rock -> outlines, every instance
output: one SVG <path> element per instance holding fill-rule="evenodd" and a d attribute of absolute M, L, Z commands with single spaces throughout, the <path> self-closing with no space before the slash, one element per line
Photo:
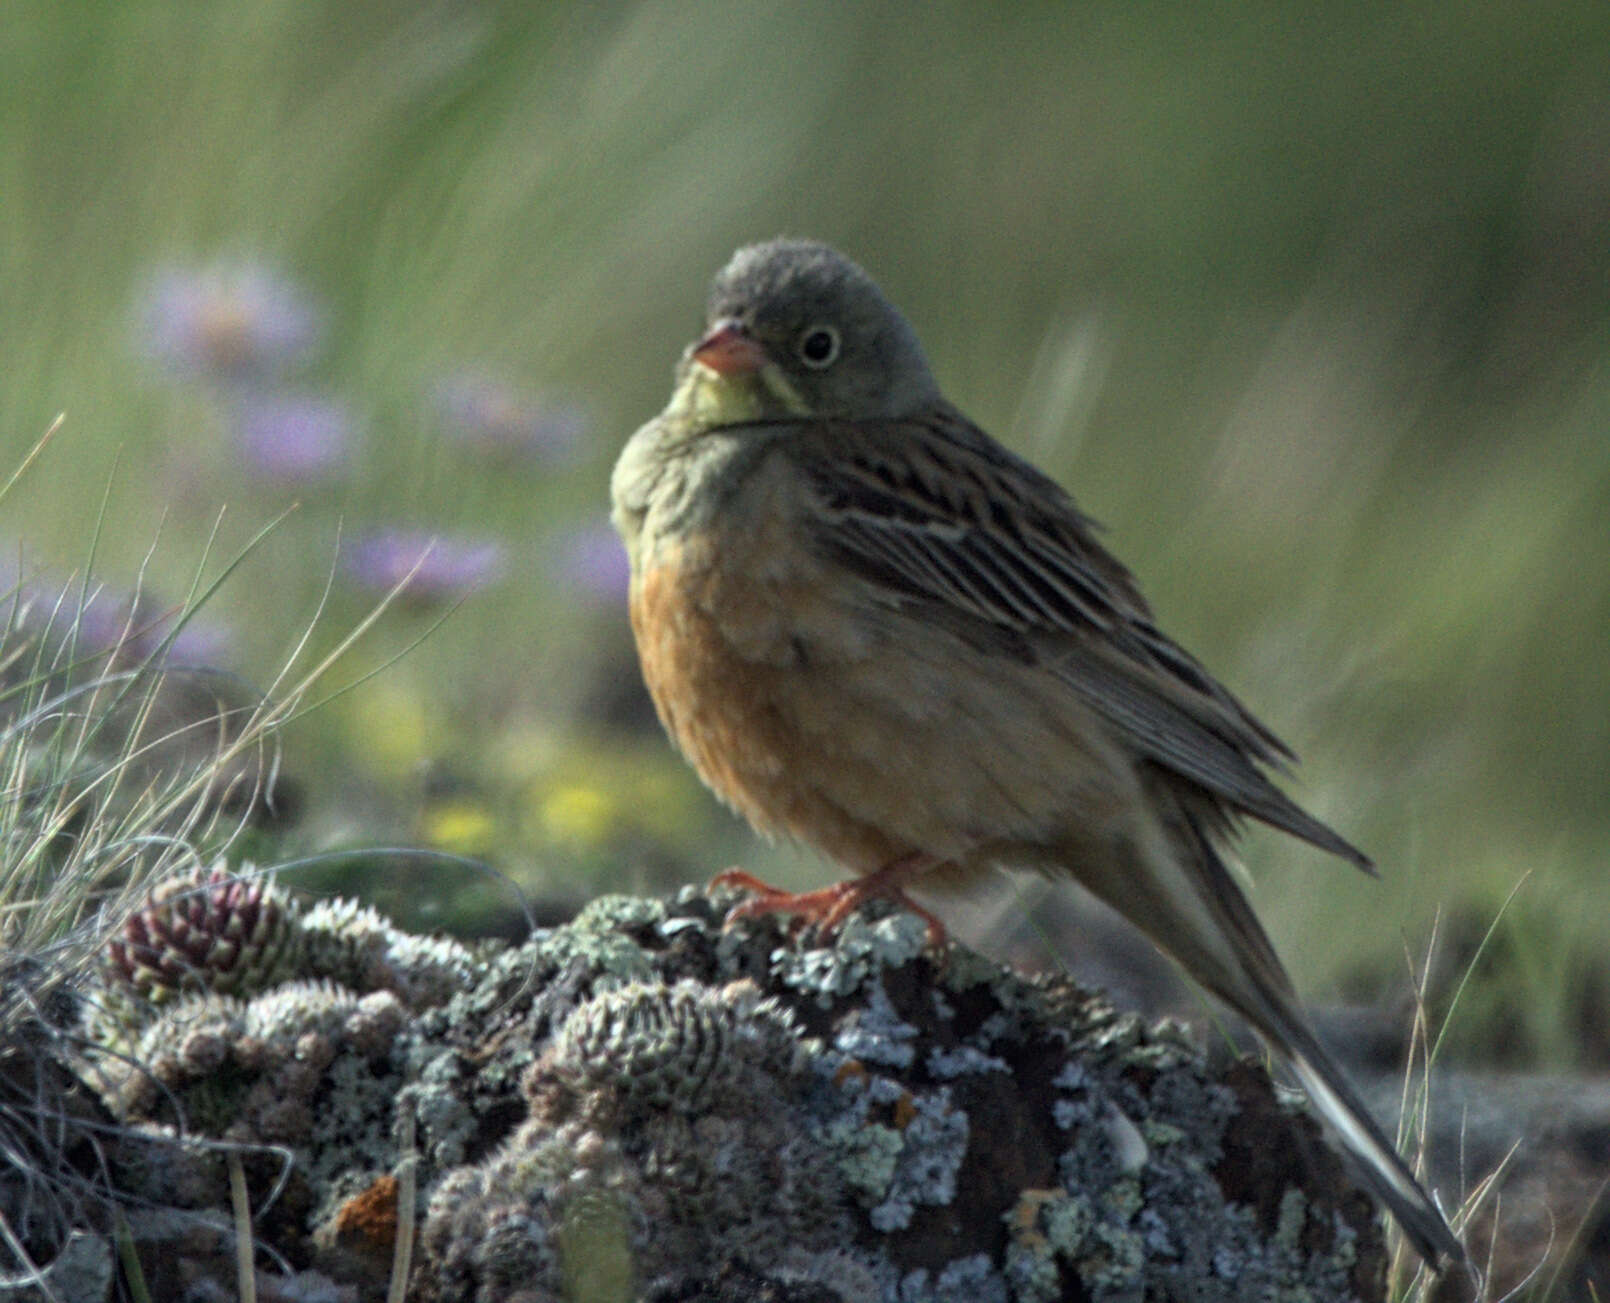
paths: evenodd
<path fill-rule="evenodd" d="M 130 1218 L 154 1297 L 179 1298 L 205 1280 L 232 1289 L 236 1258 L 218 1215 L 230 1206 L 219 1147 L 176 1143 L 180 1128 L 229 1141 L 245 1157 L 264 1277 L 274 1262 L 305 1291 L 383 1293 L 398 1226 L 405 1222 L 401 1117 L 411 1117 L 418 1233 L 408 1297 L 429 1303 L 735 1299 L 1049 1303 L 1053 1300 L 1382 1299 L 1385 1265 L 1381 1223 L 1301 1105 L 1248 1060 L 1213 1069 L 1171 1023 L 1149 1027 L 1062 978 L 1024 979 L 962 948 L 926 954 L 921 920 L 873 908 L 851 919 L 831 944 L 785 934 L 773 918 L 720 927 L 725 904 L 688 890 L 671 903 L 611 896 L 518 947 L 479 951 L 409 941 L 369 913 L 322 910 L 326 952 L 347 958 L 252 997 L 206 993 L 180 998 L 119 1033 L 138 1065 L 108 1056 L 92 1066 L 102 1095 L 144 1138 L 139 1160 L 118 1171 L 134 1195 L 168 1208 Z"/>

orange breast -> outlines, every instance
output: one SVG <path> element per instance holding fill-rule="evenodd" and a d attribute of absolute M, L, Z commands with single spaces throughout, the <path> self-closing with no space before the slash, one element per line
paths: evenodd
<path fill-rule="evenodd" d="M 731 557 L 719 557 L 712 539 L 689 539 L 663 544 L 632 586 L 631 617 L 645 680 L 667 732 L 706 784 L 765 836 L 783 835 L 811 843 L 856 872 L 869 872 L 914 848 L 850 813 L 829 795 L 834 783 L 824 781 L 822 737 L 831 731 L 831 719 L 812 717 L 809 658 L 796 612 L 810 610 L 809 576 L 755 578 Z M 817 711 L 832 712 L 835 703 L 822 697 Z"/>
<path fill-rule="evenodd" d="M 1069 827 L 1106 826 L 1114 810 L 1134 807 L 1135 767 L 1076 695 L 1038 666 L 989 655 L 921 617 L 869 599 L 854 579 L 803 547 L 785 479 L 762 468 L 718 519 L 697 530 L 646 536 L 639 541 L 630 609 L 645 679 L 669 734 L 709 787 L 764 834 L 806 841 L 854 872 L 867 873 L 915 850 L 945 861 L 970 860 L 982 846 L 1057 842 Z"/>

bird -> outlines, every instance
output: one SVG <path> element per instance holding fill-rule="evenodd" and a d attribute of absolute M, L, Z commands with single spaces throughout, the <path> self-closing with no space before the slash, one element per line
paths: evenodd
<path fill-rule="evenodd" d="M 911 884 L 961 891 L 998 867 L 1072 878 L 1107 903 L 1261 1034 L 1289 1067 L 1416 1250 L 1433 1267 L 1466 1260 L 1461 1242 L 1311 1028 L 1287 972 L 1223 856 L 1243 821 L 1259 820 L 1373 873 L 1370 858 L 1301 807 L 1271 780 L 1295 763 L 1292 751 L 1158 626 L 1131 573 L 1098 541 L 1096 524 L 1055 481 L 991 437 L 944 398 L 913 328 L 858 264 L 821 242 L 784 237 L 740 248 L 711 281 L 703 331 L 679 358 L 670 402 L 626 441 L 611 475 L 612 518 L 630 557 L 629 611 L 643 677 L 665 730 L 708 787 L 764 836 L 808 843 L 853 876 L 827 889 L 790 895 L 736 869 L 717 878 L 755 893 L 731 915 L 787 911 L 830 931 L 866 900 L 883 896 L 918 911 L 940 941 L 943 924 L 905 895 Z"/>

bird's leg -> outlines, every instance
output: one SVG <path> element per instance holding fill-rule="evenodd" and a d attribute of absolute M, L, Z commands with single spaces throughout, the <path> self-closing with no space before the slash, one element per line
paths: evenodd
<path fill-rule="evenodd" d="M 713 877 L 709 887 L 730 886 L 754 893 L 756 898 L 734 907 L 726 916 L 727 922 L 768 913 L 785 913 L 816 925 L 819 935 L 831 936 L 850 914 L 870 899 L 888 899 L 925 920 L 929 945 L 943 949 L 948 937 L 941 919 L 906 895 L 904 886 L 942 861 L 924 852 L 913 852 L 896 859 L 864 877 L 849 879 L 815 891 L 800 893 L 785 892 L 740 869 L 730 869 Z"/>

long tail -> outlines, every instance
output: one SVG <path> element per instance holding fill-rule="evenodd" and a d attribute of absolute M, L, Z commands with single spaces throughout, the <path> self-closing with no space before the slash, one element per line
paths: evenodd
<path fill-rule="evenodd" d="M 1443 1215 L 1366 1109 L 1342 1069 L 1313 1033 L 1269 939 L 1199 822 L 1183 809 L 1159 840 L 1106 867 L 1084 859 L 1074 871 L 1081 882 L 1146 932 L 1156 944 L 1179 960 L 1195 978 L 1247 1020 L 1292 1067 L 1318 1113 L 1357 1160 L 1358 1171 L 1370 1190 L 1392 1213 L 1419 1254 L 1436 1269 L 1443 1260 L 1466 1262 L 1465 1252 Z"/>
<path fill-rule="evenodd" d="M 1268 1029 L 1247 1008 L 1240 1009 L 1286 1058 L 1317 1111 L 1357 1160 L 1356 1170 L 1373 1194 L 1391 1211 L 1416 1251 L 1435 1268 L 1445 1259 L 1457 1264 L 1465 1261 L 1466 1253 L 1428 1192 L 1419 1183 L 1361 1101 L 1341 1068 L 1294 1007 L 1277 1009 L 1273 1015 L 1282 1025 L 1279 1033 Z"/>

